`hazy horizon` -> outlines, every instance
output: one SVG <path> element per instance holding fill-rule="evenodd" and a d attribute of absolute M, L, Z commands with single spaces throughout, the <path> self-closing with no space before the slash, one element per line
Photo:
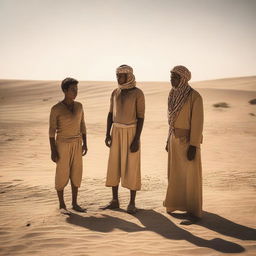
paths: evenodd
<path fill-rule="evenodd" d="M 193 1 L 185 0 L 178 1 L 172 0 L 139 0 L 135 1 L 113 0 L 106 1 L 100 0 L 91 1 L 81 0 L 70 1 L 30 0 L 0 0 L 0 25 L 2 38 L 0 44 L 1 63 L 0 70 L 0 79 L 37 80 L 61 80 L 69 75 L 81 81 L 115 81 L 115 68 L 124 63 L 133 66 L 137 81 L 169 81 L 169 72 L 171 67 L 178 64 L 182 64 L 188 67 L 192 73 L 192 81 L 197 81 L 237 77 L 256 76 L 256 53 L 255 49 L 256 41 L 256 0 L 197 0 Z"/>

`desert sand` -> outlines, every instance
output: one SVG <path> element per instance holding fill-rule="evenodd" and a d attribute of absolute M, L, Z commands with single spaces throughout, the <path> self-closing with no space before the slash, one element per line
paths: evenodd
<path fill-rule="evenodd" d="M 129 191 L 121 187 L 120 192 L 121 209 L 117 211 L 99 209 L 111 200 L 111 189 L 104 186 L 108 156 L 108 148 L 104 145 L 106 120 L 109 107 L 109 99 L 111 92 L 117 85 L 113 82 L 80 82 L 77 100 L 81 102 L 84 107 L 88 136 L 88 154 L 83 158 L 84 164 L 83 180 L 79 195 L 79 203 L 88 209 L 88 213 L 78 213 L 71 210 L 70 185 L 66 187 L 65 193 L 66 203 L 72 214 L 68 216 L 60 214 L 54 185 L 55 165 L 50 159 L 48 136 L 48 122 L 50 107 L 63 98 L 59 81 L 34 81 L 0 80 L 0 231 L 0 255 L 149 255 L 214 255 L 229 254 L 256 255 L 256 109 L 256 105 L 252 105 L 247 102 L 256 97 L 256 77 L 242 77 L 208 81 L 196 82 L 190 84 L 203 95 L 205 111 L 204 139 L 202 147 L 203 179 L 203 203 L 204 215 L 202 221 L 189 226 L 180 225 L 181 219 L 168 215 L 162 205 L 167 185 L 167 154 L 164 150 L 168 128 L 167 121 L 167 99 L 170 88 L 169 82 L 137 82 L 138 86 L 145 92 L 146 102 L 146 117 L 141 141 L 142 145 L 142 189 L 137 196 L 137 207 L 141 210 L 135 215 L 129 215 L 125 211 L 129 198 Z M 226 101 L 228 108 L 214 108 L 213 104 Z"/>

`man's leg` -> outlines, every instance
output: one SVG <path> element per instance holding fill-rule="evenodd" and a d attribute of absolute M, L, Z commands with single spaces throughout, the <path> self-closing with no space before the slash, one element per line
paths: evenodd
<path fill-rule="evenodd" d="M 129 204 L 127 208 L 127 212 L 131 214 L 137 213 L 136 212 L 137 210 L 135 206 L 136 190 L 130 190 L 130 200 Z"/>
<path fill-rule="evenodd" d="M 134 205 L 135 206 L 136 191 L 137 190 L 130 190 L 130 200 L 129 205 Z"/>
<path fill-rule="evenodd" d="M 108 166 L 106 182 L 106 186 L 108 187 L 112 187 L 112 200 L 105 206 L 100 209 L 106 210 L 104 209 L 115 209 L 119 208 L 118 191 L 120 179 L 120 163 L 121 157 L 119 148 L 120 144 L 120 138 L 119 133 L 120 133 L 119 129 L 114 126 L 112 129 L 112 135 L 111 133 L 112 139 L 112 143 L 110 149 L 108 162 Z"/>
<path fill-rule="evenodd" d="M 67 184 L 68 184 L 69 178 L 69 158 L 68 156 L 69 148 L 67 143 L 63 143 L 59 141 L 56 141 L 57 149 L 59 155 L 59 159 L 56 164 L 55 184 L 55 189 L 56 189 L 59 201 L 59 208 L 62 209 L 66 210 L 66 206 L 64 200 L 64 189 Z"/>
<path fill-rule="evenodd" d="M 83 208 L 78 205 L 77 200 L 78 191 L 78 187 L 75 186 L 71 180 L 72 196 L 72 206 L 73 206 L 72 208 L 77 211 L 80 212 L 86 212 L 86 209 Z"/>
<path fill-rule="evenodd" d="M 64 190 L 63 190 L 58 191 L 57 189 L 57 193 L 59 201 L 59 208 L 61 209 L 65 209 L 66 211 L 66 206 L 64 200 Z"/>
<path fill-rule="evenodd" d="M 112 189 L 112 201 L 110 201 L 110 203 L 100 209 L 106 210 L 107 209 L 118 209 L 119 207 L 118 192 L 118 190 L 119 186 L 117 185 L 118 186 L 113 186 Z"/>
<path fill-rule="evenodd" d="M 118 186 L 114 186 L 113 188 L 112 186 L 112 195 L 113 199 L 111 200 L 115 200 L 118 201 Z"/>

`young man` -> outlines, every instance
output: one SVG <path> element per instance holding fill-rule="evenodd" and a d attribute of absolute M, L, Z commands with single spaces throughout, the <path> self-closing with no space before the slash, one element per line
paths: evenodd
<path fill-rule="evenodd" d="M 116 71 L 118 86 L 112 93 L 110 101 L 110 108 L 107 120 L 107 129 L 105 142 L 106 146 L 110 147 L 106 184 L 107 187 L 112 187 L 112 193 L 113 199 L 104 209 L 114 209 L 119 208 L 118 191 L 119 182 L 121 181 L 122 186 L 130 190 L 130 201 L 126 211 L 132 214 L 136 212 L 135 202 L 136 192 L 141 189 L 140 155 L 140 137 L 143 127 L 145 108 L 145 101 L 143 91 L 136 87 L 136 83 L 132 67 L 125 65 L 121 65 Z M 112 126 L 112 132 L 110 133 Z"/>
<path fill-rule="evenodd" d="M 55 105 L 51 108 L 50 119 L 49 132 L 51 151 L 51 158 L 56 164 L 55 188 L 56 188 L 59 201 L 59 207 L 64 213 L 68 213 L 66 210 L 66 206 L 64 200 L 64 188 L 68 183 L 70 178 L 72 191 L 72 201 L 73 209 L 80 212 L 86 212 L 83 208 L 78 205 L 77 200 L 78 187 L 80 187 L 82 176 L 82 158 L 87 152 L 86 127 L 85 125 L 83 108 L 81 103 L 74 101 L 78 92 L 78 86 L 77 88 L 78 81 L 72 78 L 67 78 L 62 81 L 61 86 L 63 92 L 65 96 L 63 100 Z M 57 133 L 56 140 L 55 139 L 55 133 Z M 81 144 L 83 139 L 83 145 Z"/>
<path fill-rule="evenodd" d="M 167 209 L 167 212 L 170 213 L 176 210 L 186 211 L 190 221 L 195 221 L 202 217 L 202 175 L 201 158 L 200 145 L 202 142 L 203 120 L 203 102 L 200 94 L 189 86 L 188 82 L 191 78 L 191 73 L 185 66 L 175 66 L 171 71 L 171 80 L 172 88 L 170 92 L 168 100 L 169 134 L 166 147 L 166 151 L 168 152 L 168 188 L 164 205 Z M 183 224 L 189 223 L 187 221 L 180 223 Z"/>

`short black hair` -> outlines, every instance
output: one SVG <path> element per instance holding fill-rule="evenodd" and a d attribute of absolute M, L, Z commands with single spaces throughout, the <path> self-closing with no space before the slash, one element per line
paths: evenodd
<path fill-rule="evenodd" d="M 73 78 L 68 77 L 66 78 L 62 81 L 61 86 L 63 92 L 68 90 L 71 85 L 77 85 L 78 83 L 78 81 L 77 80 Z"/>

